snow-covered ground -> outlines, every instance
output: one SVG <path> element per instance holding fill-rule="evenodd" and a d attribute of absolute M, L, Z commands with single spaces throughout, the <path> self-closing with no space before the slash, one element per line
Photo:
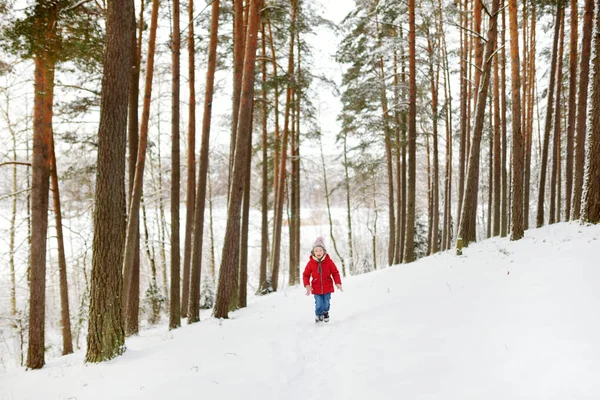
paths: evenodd
<path fill-rule="evenodd" d="M 600 267 L 600 227 L 565 223 L 526 232 L 526 237 L 518 243 L 496 238 L 470 246 L 462 257 L 447 253 L 344 280 L 344 292 L 336 292 L 332 298 L 331 323 L 320 326 L 313 323 L 313 300 L 299 288 L 251 300 L 248 308 L 231 314 L 231 319 L 220 321 L 205 315 L 200 323 L 170 332 L 163 326 L 142 332 L 139 337 L 128 339 L 125 355 L 99 365 L 83 364 L 84 352 L 53 359 L 40 371 L 18 371 L 0 377 L 0 400 L 76 399 L 240 399 L 446 399 L 600 399 Z"/>

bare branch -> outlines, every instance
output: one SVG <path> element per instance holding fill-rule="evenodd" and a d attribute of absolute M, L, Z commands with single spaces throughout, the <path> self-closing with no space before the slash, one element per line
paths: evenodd
<path fill-rule="evenodd" d="M 25 162 L 13 161 L 10 161 L 6 162 L 0 163 L 0 167 L 7 165 L 22 165 L 26 166 L 31 167 L 31 163 Z"/>

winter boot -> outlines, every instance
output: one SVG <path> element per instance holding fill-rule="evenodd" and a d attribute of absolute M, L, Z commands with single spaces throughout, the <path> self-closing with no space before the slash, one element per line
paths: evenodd
<path fill-rule="evenodd" d="M 329 317 L 329 312 L 325 312 L 323 316 L 324 323 L 325 322 L 329 322 L 330 318 Z"/>
<path fill-rule="evenodd" d="M 319 315 L 321 316 L 315 316 L 315 323 L 323 322 L 324 318 L 323 315 Z"/>

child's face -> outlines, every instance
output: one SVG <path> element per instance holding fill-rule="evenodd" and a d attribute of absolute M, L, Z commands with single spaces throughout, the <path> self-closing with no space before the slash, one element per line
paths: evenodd
<path fill-rule="evenodd" d="M 325 252 L 323 248 L 319 247 L 315 247 L 313 251 L 315 257 L 320 258 L 323 256 Z"/>

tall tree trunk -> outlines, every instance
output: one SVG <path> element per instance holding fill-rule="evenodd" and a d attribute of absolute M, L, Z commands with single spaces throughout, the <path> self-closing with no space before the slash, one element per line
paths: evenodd
<path fill-rule="evenodd" d="M 180 195 L 180 134 L 179 130 L 180 116 L 180 37 L 180 7 L 179 0 L 173 0 L 173 17 L 172 48 L 172 103 L 171 128 L 172 134 L 171 163 L 171 233 L 170 237 L 171 241 L 171 259 L 170 274 L 171 278 L 170 287 L 170 309 L 169 326 L 171 330 L 181 326 L 180 313 L 180 224 L 179 217 Z"/>
<path fill-rule="evenodd" d="M 565 199 L 565 222 L 571 218 L 571 204 L 573 189 L 573 164 L 574 140 L 576 117 L 577 101 L 576 97 L 577 93 L 577 69 L 578 47 L 578 11 L 577 0 L 570 0 L 571 12 L 570 18 L 571 24 L 569 63 L 569 86 L 567 136 L 566 164 Z"/>
<path fill-rule="evenodd" d="M 247 292 L 248 270 L 248 246 L 249 224 L 251 181 L 252 141 L 248 141 L 248 145 L 246 149 L 248 153 L 244 181 L 244 188 L 242 208 L 242 221 L 240 247 L 239 285 L 238 304 L 241 309 L 242 308 L 247 306 Z M 252 130 L 252 122 L 250 122 L 250 130 Z"/>
<path fill-rule="evenodd" d="M 582 41 L 578 100 L 577 111 L 577 123 L 575 143 L 575 158 L 572 209 L 572 219 L 575 220 L 579 219 L 581 215 L 581 209 L 582 189 L 584 181 L 585 143 L 587 132 L 587 109 L 590 60 L 593 28 L 594 8 L 594 0 L 585 0 L 585 9 L 583 18 Z"/>
<path fill-rule="evenodd" d="M 494 108 L 493 113 L 493 172 L 494 176 L 493 191 L 493 224 L 492 235 L 496 236 L 500 235 L 501 223 L 500 216 L 501 218 L 501 140 L 500 142 L 501 134 L 500 101 L 500 76 L 499 72 L 500 56 L 499 53 L 494 59 L 494 81 L 493 104 Z M 503 46 L 504 42 L 499 44 Z"/>
<path fill-rule="evenodd" d="M 233 0 L 234 15 L 233 16 L 233 74 L 233 100 L 231 134 L 229 161 L 228 194 L 231 189 L 231 183 L 236 147 L 236 141 L 237 127 L 239 115 L 240 98 L 242 81 L 245 42 L 244 33 L 244 7 L 243 0 Z"/>
<path fill-rule="evenodd" d="M 451 247 L 451 240 L 452 234 L 451 223 L 452 219 L 451 216 L 452 172 L 452 143 L 453 139 L 452 128 L 452 100 L 450 82 L 450 69 L 448 63 L 448 56 L 443 21 L 443 14 L 442 1 L 438 0 L 438 13 L 437 30 L 442 42 L 441 48 L 442 52 L 444 87 L 444 101 L 446 136 L 446 161 L 444 191 L 444 217 L 442 237 L 442 251 Z"/>
<path fill-rule="evenodd" d="M 460 15 L 462 29 L 459 31 L 462 38 L 461 43 L 460 92 L 460 97 L 461 101 L 460 108 L 460 131 L 459 154 L 459 179 L 458 194 L 457 221 L 461 220 L 464 195 L 465 176 L 467 152 L 466 153 L 467 139 L 467 122 L 468 94 L 467 85 L 469 80 L 467 76 L 468 48 L 468 38 L 467 31 L 468 27 L 467 8 L 468 0 L 464 0 L 465 4 Z M 463 4 L 461 0 L 461 5 Z"/>
<path fill-rule="evenodd" d="M 583 194 L 583 201 L 581 213 L 581 221 L 596 224 L 600 223 L 600 57 L 597 56 L 600 54 L 600 13 L 596 13 L 595 22 L 594 40 L 593 45 L 596 56 L 593 60 L 591 89 L 590 124 L 587 141 L 589 146 L 587 153 L 585 183 Z M 600 2 L 597 7 L 600 9 Z"/>
<path fill-rule="evenodd" d="M 556 79 L 556 68 L 562 16 L 564 10 L 560 2 L 556 5 L 556 11 L 554 37 L 549 81 L 548 100 L 546 112 L 546 119 L 544 132 L 544 136 L 540 174 L 536 225 L 539 229 L 544 223 L 544 208 L 546 181 L 550 135 L 552 124 L 554 94 Z"/>
<path fill-rule="evenodd" d="M 251 0 L 250 5 L 243 74 L 240 110 L 238 121 L 238 129 L 236 137 L 237 143 L 236 148 L 240 150 L 236 152 L 231 194 L 228 209 L 228 215 L 219 277 L 219 281 L 214 315 L 218 318 L 228 318 L 229 302 L 231 297 L 232 283 L 237 265 L 234 255 L 237 251 L 237 246 L 239 242 L 240 222 L 240 212 L 243 188 L 243 182 L 247 165 L 246 157 L 251 157 L 244 150 L 248 148 L 248 143 L 251 139 L 250 121 L 252 117 L 253 93 L 255 74 L 255 64 L 257 44 L 258 29 L 260 22 L 260 11 L 262 7 L 262 0 Z"/>
<path fill-rule="evenodd" d="M 432 105 L 433 145 L 433 169 L 432 192 L 432 230 L 431 253 L 438 253 L 439 229 L 439 169 L 438 146 L 438 97 L 439 79 L 439 53 L 434 56 L 434 49 L 428 37 L 428 47 L 430 58 L 429 62 L 432 100 L 431 107 Z M 438 59 L 435 63 L 435 72 L 434 69 L 434 58 Z"/>
<path fill-rule="evenodd" d="M 301 54 L 302 44 L 300 40 L 300 29 L 296 29 L 296 40 L 298 44 L 297 59 L 298 64 L 297 68 L 298 84 L 295 92 L 296 96 L 296 127 L 295 131 L 296 135 L 296 148 L 294 152 L 294 156 L 292 165 L 295 166 L 295 182 L 294 187 L 296 188 L 294 197 L 295 201 L 294 206 L 296 210 L 294 214 L 295 222 L 295 240 L 294 249 L 295 251 L 293 263 L 295 274 L 295 280 L 294 284 L 300 284 L 300 239 L 301 217 L 301 193 L 300 170 L 300 129 L 302 88 L 303 82 L 301 62 Z"/>
<path fill-rule="evenodd" d="M 124 251 L 123 270 L 123 304 L 128 304 L 132 294 L 133 280 L 133 263 L 137 240 L 136 236 L 139 229 L 139 208 L 143 185 L 143 176 L 148 138 L 150 107 L 152 88 L 152 82 L 154 66 L 154 58 L 158 20 L 159 0 L 153 0 L 147 63 L 146 70 L 144 102 L 142 114 L 142 118 L 133 190 L 129 207 L 127 227 L 127 232 Z M 129 310 L 125 308 L 123 311 L 125 315 L 126 327 L 130 326 L 126 321 L 132 317 L 128 312 Z M 132 334 L 133 332 L 126 331 L 126 334 Z"/>
<path fill-rule="evenodd" d="M 403 261 L 405 254 L 405 244 L 407 228 L 407 172 L 407 146 L 408 142 L 407 138 L 408 120 L 408 115 L 407 110 L 403 109 L 400 116 L 401 154 L 401 178 L 402 186 L 400 189 L 401 205 L 401 228 L 400 260 Z M 402 61 L 401 70 L 401 79 L 403 91 L 401 93 L 401 100 L 404 102 L 408 101 L 408 93 L 406 90 L 406 61 L 403 43 L 403 30 L 401 26 L 400 31 L 400 57 Z"/>
<path fill-rule="evenodd" d="M 394 64 L 394 130 L 395 151 L 394 154 L 396 166 L 396 207 L 397 211 L 396 226 L 395 251 L 393 264 L 401 264 L 401 244 L 402 232 L 404 228 L 402 225 L 402 212 L 403 205 L 401 201 L 401 187 L 402 183 L 401 166 L 401 113 L 399 109 L 400 101 L 400 90 L 397 49 L 394 46 L 394 56 L 393 60 Z M 377 204 L 374 192 L 373 204 Z M 376 259 L 374 253 L 374 264 L 376 267 Z M 376 240 L 376 231 L 374 234 L 374 240 Z"/>
<path fill-rule="evenodd" d="M 111 359 L 124 352 L 124 329 L 122 307 L 122 281 L 123 249 L 122 245 L 125 241 L 125 169 L 128 90 L 131 64 L 131 35 L 133 16 L 133 0 L 107 0 L 106 40 L 105 51 L 103 60 L 104 72 L 102 84 L 100 120 L 98 136 L 98 172 L 96 177 L 93 252 L 86 362 L 98 362 Z"/>
<path fill-rule="evenodd" d="M 183 269 L 181 307 L 181 317 L 187 317 L 187 313 L 189 300 L 190 270 L 194 221 L 195 195 L 196 188 L 195 183 L 196 172 L 195 159 L 196 114 L 195 77 L 195 52 L 194 27 L 194 11 L 193 0 L 188 0 L 188 31 L 187 40 L 188 54 L 189 96 L 187 152 L 187 187 L 186 210 L 186 220 Z"/>
<path fill-rule="evenodd" d="M 525 165 L 524 178 L 525 182 L 524 193 L 524 230 L 529 229 L 531 178 L 532 149 L 533 139 L 533 112 L 534 106 L 537 102 L 535 96 L 536 73 L 535 68 L 536 43 L 535 39 L 536 33 L 536 3 L 532 1 L 531 8 L 531 20 L 529 28 L 530 34 L 528 57 L 528 63 L 529 69 L 526 75 L 528 82 L 526 90 L 527 94 L 527 115 L 523 114 L 523 129 L 526 129 L 525 156 Z"/>
<path fill-rule="evenodd" d="M 556 79 L 556 90 L 553 143 L 553 149 L 552 166 L 550 184 L 551 191 L 549 217 L 549 224 L 554 224 L 557 220 L 556 216 L 558 208 L 560 211 L 560 199 L 557 199 L 557 184 L 560 185 L 560 176 L 559 167 L 561 160 L 560 154 L 561 152 L 560 144 L 561 126 L 561 104 L 562 82 L 562 62 L 564 45 L 564 11 L 562 11 L 560 19 L 561 30 L 559 47 L 557 72 Z"/>
<path fill-rule="evenodd" d="M 56 227 L 58 250 L 59 272 L 61 307 L 61 318 L 63 345 L 63 350 L 62 354 L 65 355 L 73 353 L 72 339 L 70 317 L 66 260 L 62 224 L 62 216 L 59 189 L 53 132 L 51 132 L 51 141 L 50 145 L 51 159 L 51 179 Z"/>
<path fill-rule="evenodd" d="M 430 144 L 429 135 L 425 136 L 426 141 L 425 146 L 426 150 L 427 172 L 427 234 L 427 255 L 431 255 L 433 223 L 433 195 L 432 182 L 431 175 L 432 177 L 431 158 L 431 148 Z"/>
<path fill-rule="evenodd" d="M 484 50 L 481 38 L 482 36 L 482 2 L 477 0 L 473 0 L 473 22 L 475 35 L 471 36 L 474 42 L 475 56 L 475 60 L 474 89 L 474 95 L 473 99 L 475 104 L 477 104 L 478 96 L 480 91 L 481 77 L 482 73 L 483 55 Z"/>
<path fill-rule="evenodd" d="M 45 363 L 45 322 L 46 256 L 48 217 L 49 182 L 51 158 L 50 152 L 52 129 L 55 56 L 54 51 L 56 36 L 56 25 L 60 8 L 60 3 L 45 4 L 45 2 L 38 0 L 36 7 L 37 16 L 34 25 L 43 35 L 43 44 L 35 51 L 34 58 L 35 70 L 34 115 L 32 173 L 32 183 L 31 190 L 32 202 L 31 207 L 32 221 L 30 273 L 29 324 L 29 339 L 27 359 L 27 367 L 33 369 L 40 369 Z"/>
<path fill-rule="evenodd" d="M 135 177 L 139 137 L 139 121 L 138 117 L 139 95 L 139 85 L 143 30 L 144 26 L 144 2 L 141 3 L 138 30 L 138 34 L 136 39 L 135 20 L 135 10 L 132 17 L 131 44 L 132 62 L 130 87 L 128 103 L 128 146 L 129 150 L 128 167 L 128 173 L 129 181 L 127 199 L 131 200 L 132 196 Z M 125 333 L 136 334 L 139 329 L 140 275 L 140 245 L 139 226 L 136 232 L 137 237 L 136 241 L 132 268 L 131 285 L 131 292 L 128 303 L 123 305 L 125 312 L 130 317 L 126 319 Z"/>
<path fill-rule="evenodd" d="M 11 212 L 10 232 L 9 237 L 9 262 L 10 284 L 10 298 L 11 310 L 10 315 L 14 317 L 17 313 L 16 286 L 15 259 L 15 244 L 16 228 L 17 206 L 17 197 L 15 194 L 12 199 Z M 13 160 L 17 161 L 17 149 L 16 132 L 12 129 L 10 121 L 8 124 L 13 144 L 12 152 L 13 154 Z M 12 193 L 16 193 L 18 188 L 17 177 L 17 164 L 14 164 L 12 174 Z M 9 96 L 7 96 L 7 110 L 9 109 L 8 104 L 9 100 Z M 7 116 L 9 118 L 8 113 Z"/>
<path fill-rule="evenodd" d="M 511 66 L 512 88 L 512 123 L 513 127 L 512 150 L 512 211 L 511 240 L 519 240 L 524 236 L 523 213 L 523 149 L 522 136 L 520 130 L 521 126 L 520 122 L 521 110 L 519 59 L 517 8 L 516 0 L 508 0 L 509 7 Z"/>
<path fill-rule="evenodd" d="M 281 149 L 277 188 L 275 195 L 275 206 L 273 243 L 272 250 L 273 254 L 272 259 L 272 278 L 271 278 L 273 290 L 276 291 L 278 287 L 279 268 L 280 266 L 282 218 L 283 218 L 283 203 L 285 191 L 287 156 L 287 149 L 289 137 L 289 124 L 292 98 L 294 88 L 293 83 L 295 74 L 294 69 L 295 28 L 296 18 L 296 8 L 295 4 L 296 0 L 292 0 L 291 7 L 290 40 L 288 62 L 288 76 L 290 80 L 288 84 L 286 98 L 286 106 L 284 120 L 284 130 L 281 142 Z"/>
<path fill-rule="evenodd" d="M 388 250 L 388 265 L 392 265 L 394 260 L 396 231 L 394 203 L 394 184 L 393 169 L 392 148 L 392 144 L 391 140 L 392 132 L 389 121 L 390 115 L 389 116 L 390 111 L 388 107 L 387 95 L 383 57 L 379 56 L 379 70 L 381 82 L 381 93 L 380 93 L 382 108 L 382 116 L 385 139 L 385 148 L 387 172 L 388 190 L 389 233 Z"/>
<path fill-rule="evenodd" d="M 467 246 L 472 237 L 469 232 L 469 226 L 473 221 L 469 220 L 473 217 L 473 208 L 477 208 L 478 179 L 479 175 L 480 153 L 481 142 L 484 125 L 485 110 L 489 87 L 492 63 L 495 51 L 497 36 L 497 21 L 499 6 L 499 0 L 493 0 L 484 58 L 485 62 L 482 69 L 482 76 L 481 83 L 476 105 L 475 123 L 472 136 L 473 140 L 469 159 L 467 180 L 464 197 L 462 216 L 459 223 L 459 231 L 458 238 L 462 238 L 464 246 Z"/>
<path fill-rule="evenodd" d="M 279 88 L 278 79 L 277 60 L 275 47 L 270 19 L 268 16 L 266 22 L 269 32 L 269 40 L 271 55 L 271 61 L 273 69 L 274 93 L 273 105 L 274 109 L 274 134 L 275 132 L 274 143 L 273 170 L 273 181 L 274 193 L 278 193 L 279 175 L 279 171 L 281 147 L 281 139 L 279 121 Z"/>
<path fill-rule="evenodd" d="M 213 0 L 211 11 L 211 24 L 205 92 L 200 156 L 197 189 L 194 217 L 194 222 L 191 265 L 190 296 L 188 308 L 188 323 L 199 322 L 200 298 L 200 287 L 205 208 L 209 153 L 210 134 L 214 88 L 214 81 L 216 65 L 216 53 L 218 41 L 218 29 L 220 0 Z"/>
<path fill-rule="evenodd" d="M 267 272 L 268 250 L 268 201 L 269 191 L 268 168 L 268 132 L 267 128 L 268 118 L 267 91 L 267 68 L 266 49 L 265 22 L 261 22 L 261 49 L 262 61 L 261 65 L 262 81 L 261 89 L 262 101 L 261 107 L 262 149 L 262 180 L 261 203 L 261 251 L 260 260 L 258 294 L 264 294 L 268 291 Z"/>
<path fill-rule="evenodd" d="M 502 56 L 501 58 L 502 62 L 500 70 L 501 72 L 501 96 L 502 102 L 501 113 L 502 127 L 501 131 L 502 137 L 502 156 L 501 169 L 502 191 L 501 195 L 502 199 L 501 212 L 501 228 L 500 237 L 506 237 L 508 232 L 508 224 L 509 220 L 508 215 L 509 192 L 508 191 L 510 175 L 507 175 L 507 156 L 508 152 L 507 129 L 507 115 L 506 92 L 506 32 L 507 28 L 506 19 L 506 9 L 504 5 L 504 0 L 501 0 L 502 12 Z"/>
<path fill-rule="evenodd" d="M 528 144 L 531 139 L 527 128 L 528 124 L 527 117 L 529 114 L 529 96 L 528 61 L 530 57 L 528 42 L 528 20 L 527 11 L 528 1 L 522 1 L 522 29 L 523 33 L 522 40 L 522 44 L 523 48 L 522 53 L 523 56 L 521 60 L 522 66 L 521 79 L 526 83 L 522 85 L 522 99 L 521 128 L 523 139 L 524 163 L 524 174 L 523 179 L 524 183 L 523 194 L 524 198 L 523 202 L 524 208 L 523 216 L 524 224 L 524 230 L 528 229 L 529 212 L 530 182 L 530 160 L 528 152 Z"/>
<path fill-rule="evenodd" d="M 489 114 L 489 128 L 488 137 L 489 141 L 488 158 L 488 196 L 487 219 L 487 227 L 486 238 L 490 238 L 492 234 L 492 220 L 493 198 L 493 192 L 494 170 L 493 166 L 494 164 L 493 154 L 494 146 L 494 137 L 493 133 L 494 129 L 493 124 L 493 101 L 492 96 L 488 96 L 490 97 Z"/>
<path fill-rule="evenodd" d="M 354 266 L 355 268 L 354 257 L 353 244 L 352 231 L 353 233 L 352 224 L 351 202 L 350 193 L 350 185 L 349 166 L 350 166 L 348 158 L 348 142 L 347 144 L 348 135 L 344 133 L 343 142 L 343 155 L 344 177 L 345 198 L 346 208 L 347 230 L 348 243 L 349 253 L 349 274 L 352 275 L 355 273 Z"/>
<path fill-rule="evenodd" d="M 404 261 L 409 263 L 415 260 L 414 242 L 415 230 L 415 214 L 416 184 L 416 89 L 416 38 L 415 15 L 415 0 L 408 0 L 409 44 L 409 52 L 408 56 L 409 62 L 409 96 L 408 101 L 409 105 L 408 130 L 408 151 L 409 155 L 408 170 L 408 195 L 407 210 L 406 235 Z"/>

